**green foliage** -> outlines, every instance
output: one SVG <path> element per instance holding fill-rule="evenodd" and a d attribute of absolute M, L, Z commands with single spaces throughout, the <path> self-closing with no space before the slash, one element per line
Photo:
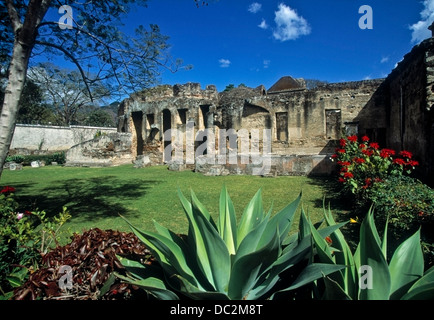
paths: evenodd
<path fill-rule="evenodd" d="M 424 273 L 424 260 L 420 240 L 420 234 L 419 230 L 403 242 L 399 246 L 393 253 L 392 257 L 389 262 L 387 255 L 387 223 L 381 239 L 375 225 L 373 211 L 369 211 L 361 226 L 359 243 L 354 255 L 351 251 L 341 231 L 337 230 L 331 234 L 329 242 L 315 235 L 316 231 L 312 229 L 314 247 L 312 249 L 316 250 L 320 262 L 332 264 L 344 264 L 349 267 L 324 278 L 323 299 L 374 300 L 391 300 L 432 299 L 434 295 L 434 266 Z M 328 227 L 336 225 L 329 210 L 324 210 L 325 219 Z"/>
<path fill-rule="evenodd" d="M 28 78 L 27 78 L 25 82 L 23 90 L 20 101 L 20 105 L 18 114 L 17 119 L 17 123 L 31 124 L 32 123 L 48 123 L 54 121 L 54 114 L 52 109 L 44 103 L 42 88 L 34 81 Z"/>
<path fill-rule="evenodd" d="M 419 163 L 412 159 L 413 154 L 405 150 L 398 153 L 394 150 L 385 148 L 381 149 L 377 142 L 370 142 L 369 137 L 365 136 L 359 141 L 357 136 L 350 136 L 345 139 L 340 139 L 340 147 L 336 149 L 336 153 L 331 158 L 336 159 L 340 169 L 339 176 L 339 180 L 342 184 L 344 192 L 354 196 L 356 201 L 363 203 L 369 201 L 371 193 L 375 191 L 378 184 L 391 177 L 402 177 L 405 173 L 409 174 Z"/>
<path fill-rule="evenodd" d="M 104 127 L 115 127 L 116 125 L 114 120 L 111 114 L 103 109 L 101 108 L 97 108 L 97 109 L 90 111 L 87 115 L 86 113 L 86 118 L 84 122 L 84 124 L 89 126 Z"/>
<path fill-rule="evenodd" d="M 422 225 L 432 224 L 434 221 L 434 190 L 428 186 L 413 178 L 404 176 L 400 177 L 392 177 L 387 179 L 378 185 L 375 191 L 371 194 L 370 198 L 375 205 L 375 209 L 378 217 L 378 221 L 384 225 L 387 218 L 390 226 L 389 230 L 395 237 L 399 237 L 403 233 L 408 231 L 413 232 Z"/>
<path fill-rule="evenodd" d="M 24 163 L 23 162 L 25 161 L 25 157 L 21 155 L 12 155 L 7 157 L 5 162 Z"/>
<path fill-rule="evenodd" d="M 188 235 L 180 236 L 155 222 L 157 233 L 142 231 L 130 224 L 133 231 L 137 236 L 152 252 L 165 274 L 164 278 L 146 276 L 146 270 L 150 268 L 137 262 L 119 258 L 130 273 L 129 277 L 118 275 L 128 282 L 140 286 L 159 299 L 177 299 L 179 295 L 195 299 L 221 299 L 248 300 L 280 297 L 341 269 L 346 266 L 313 263 L 310 258 L 311 244 L 311 228 L 303 213 L 299 223 L 300 233 L 290 234 L 294 217 L 302 195 L 272 217 L 270 211 L 264 212 L 260 189 L 245 208 L 240 220 L 237 225 L 234 206 L 225 187 L 220 195 L 218 220 L 215 222 L 207 210 L 192 191 L 190 201 L 179 191 L 179 196 L 189 223 Z M 324 237 L 335 230 L 337 226 L 318 231 Z"/>
<path fill-rule="evenodd" d="M 29 165 L 34 161 L 43 161 L 48 165 L 52 163 L 52 162 L 56 162 L 59 164 L 64 164 L 66 161 L 66 156 L 65 152 L 61 151 L 63 152 L 56 152 L 51 154 L 43 155 L 17 155 L 9 156 L 7 157 L 5 162 L 10 162 L 21 163 L 24 165 Z"/>
<path fill-rule="evenodd" d="M 7 186 L 0 191 L 0 294 L 4 294 L 8 289 L 19 286 L 25 279 L 28 275 L 28 271 L 37 269 L 40 262 L 40 255 L 46 253 L 53 243 L 57 241 L 60 235 L 59 230 L 67 220 L 71 217 L 66 208 L 58 215 L 53 217 L 47 217 L 45 211 L 31 211 L 18 212 L 19 205 L 14 198 L 15 188 Z"/>

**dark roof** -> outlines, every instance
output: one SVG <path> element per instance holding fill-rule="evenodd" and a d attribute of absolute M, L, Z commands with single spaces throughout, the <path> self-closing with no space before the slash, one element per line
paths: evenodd
<path fill-rule="evenodd" d="M 289 90 L 299 89 L 303 89 L 304 87 L 300 82 L 293 78 L 289 76 L 286 76 L 281 78 L 268 90 L 269 94 L 271 92 L 277 92 Z"/>

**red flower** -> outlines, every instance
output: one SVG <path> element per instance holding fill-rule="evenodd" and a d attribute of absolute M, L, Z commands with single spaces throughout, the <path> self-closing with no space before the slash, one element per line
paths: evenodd
<path fill-rule="evenodd" d="M 386 149 L 386 148 L 381 150 L 380 155 L 382 158 L 386 158 L 390 156 L 395 155 L 395 151 L 391 149 Z"/>
<path fill-rule="evenodd" d="M 375 142 L 371 142 L 369 145 L 369 147 L 370 147 L 377 150 L 378 148 L 379 150 L 379 144 Z"/>
<path fill-rule="evenodd" d="M 365 163 L 365 160 L 362 158 L 360 158 L 356 157 L 355 159 L 354 157 L 354 163 L 355 161 L 358 165 L 359 164 Z"/>
<path fill-rule="evenodd" d="M 369 157 L 373 155 L 373 151 L 372 150 L 368 150 L 364 149 L 363 151 L 362 149 L 362 153 Z"/>
<path fill-rule="evenodd" d="M 338 164 L 342 166 L 348 166 L 352 164 L 348 161 L 338 161 Z"/>
<path fill-rule="evenodd" d="M 337 154 L 333 154 L 331 157 L 333 159 L 335 159 L 339 156 Z"/>
<path fill-rule="evenodd" d="M 346 181 L 344 178 L 340 177 L 338 181 L 341 183 L 345 183 Z"/>
<path fill-rule="evenodd" d="M 396 159 L 392 162 L 399 165 L 405 165 L 406 163 L 403 159 L 399 158 Z"/>
<path fill-rule="evenodd" d="M 413 155 L 412 154 L 411 152 L 403 150 L 403 151 L 400 152 L 400 155 L 405 158 L 411 159 Z"/>
<path fill-rule="evenodd" d="M 325 239 L 328 244 L 331 245 L 333 241 L 332 240 L 330 236 L 326 236 Z"/>
<path fill-rule="evenodd" d="M 365 185 L 361 188 L 365 189 L 370 188 L 368 187 L 372 184 L 372 180 L 371 178 L 367 178 L 366 180 L 365 178 Z"/>
<path fill-rule="evenodd" d="M 2 194 L 6 194 L 13 193 L 17 190 L 14 188 L 9 186 L 5 186 L 0 192 Z"/>
<path fill-rule="evenodd" d="M 353 173 L 349 172 L 345 172 L 344 174 L 344 178 L 353 178 L 354 177 Z"/>
<path fill-rule="evenodd" d="M 370 140 L 368 136 L 367 137 L 366 135 L 362 137 L 362 141 L 364 142 L 368 142 Z"/>
<path fill-rule="evenodd" d="M 344 154 L 346 152 L 345 149 L 338 149 L 337 152 L 340 153 Z"/>
<path fill-rule="evenodd" d="M 357 135 L 352 135 L 354 136 L 350 136 L 349 135 L 348 140 L 352 142 L 357 142 L 358 140 L 358 139 Z"/>
<path fill-rule="evenodd" d="M 362 143 L 363 144 L 359 144 L 359 149 L 365 149 L 366 147 L 366 145 Z"/>
<path fill-rule="evenodd" d="M 345 147 L 346 145 L 346 140 L 344 139 L 340 139 L 340 145 L 341 147 Z"/>
<path fill-rule="evenodd" d="M 414 160 L 410 160 L 412 161 L 409 161 L 405 164 L 413 167 L 420 165 L 419 164 L 419 162 Z"/>

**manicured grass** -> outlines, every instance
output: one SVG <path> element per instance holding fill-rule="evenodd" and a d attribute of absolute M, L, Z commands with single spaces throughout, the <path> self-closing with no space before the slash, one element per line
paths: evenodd
<path fill-rule="evenodd" d="M 35 168 L 26 167 L 21 171 L 4 171 L 0 181 L 0 186 L 10 185 L 16 188 L 16 198 L 19 202 L 22 210 L 44 210 L 51 215 L 56 214 L 66 205 L 73 216 L 64 227 L 73 232 L 81 232 L 90 228 L 111 229 L 130 231 L 129 227 L 119 215 L 123 215 L 137 226 L 145 230 L 154 230 L 152 219 L 178 233 L 187 233 L 187 221 L 183 212 L 177 193 L 178 188 L 188 197 L 191 189 L 214 217 L 217 213 L 219 197 L 222 186 L 226 186 L 235 206 L 238 217 L 242 214 L 244 207 L 261 187 L 265 211 L 271 208 L 273 213 L 277 212 L 295 199 L 302 190 L 302 200 L 304 209 L 308 212 L 314 222 L 322 218 L 322 202 L 329 185 L 329 180 L 320 178 L 296 177 L 284 177 L 266 178 L 255 176 L 238 176 L 210 177 L 189 171 L 173 172 L 162 166 L 135 169 L 130 164 L 125 166 L 102 168 L 73 168 L 54 166 Z"/>

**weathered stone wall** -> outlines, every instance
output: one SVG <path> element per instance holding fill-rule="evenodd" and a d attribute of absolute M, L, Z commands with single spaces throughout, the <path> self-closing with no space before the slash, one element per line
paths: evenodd
<path fill-rule="evenodd" d="M 134 159 L 131 153 L 131 134 L 125 133 L 119 133 L 115 132 L 75 145 L 66 152 L 66 161 L 65 166 L 109 166 L 125 164 L 131 164 Z"/>
<path fill-rule="evenodd" d="M 341 83 L 324 85 L 313 90 L 295 90 L 277 94 L 260 95 L 256 90 L 244 88 L 236 88 L 227 93 L 222 93 L 217 109 L 217 118 L 221 119 L 222 127 L 239 129 L 240 128 L 267 128 L 271 130 L 273 145 L 272 152 L 280 154 L 315 154 L 334 151 L 334 141 L 340 138 L 342 134 L 355 123 L 359 113 L 369 101 L 383 80 L 375 80 Z"/>
<path fill-rule="evenodd" d="M 228 161 L 222 164 L 208 162 L 206 156 L 201 156 L 196 159 L 195 167 L 195 171 L 209 176 L 242 175 L 259 175 L 268 177 L 279 176 L 328 176 L 335 172 L 336 168 L 336 163 L 332 162 L 329 155 L 278 155 L 274 154 L 269 156 L 269 161 L 264 165 L 264 161 L 250 161 L 247 163 L 241 160 L 241 154 L 237 158 L 237 163 L 231 163 Z"/>
<path fill-rule="evenodd" d="M 267 94 L 263 86 L 256 88 L 239 87 L 219 94 L 213 86 L 208 86 L 205 90 L 201 90 L 200 85 L 189 83 L 185 85 L 169 86 L 161 86 L 138 93 L 121 103 L 119 115 L 119 131 L 132 133 L 132 156 L 147 155 L 153 164 L 168 163 L 177 149 L 196 148 L 203 142 L 193 142 L 194 146 L 187 146 L 186 132 L 187 124 L 194 123 L 194 136 L 206 128 L 214 132 L 217 141 L 221 129 L 226 130 L 232 129 L 238 132 L 242 129 L 250 131 L 267 129 L 271 134 L 271 154 L 277 163 L 273 165 L 273 170 L 277 175 L 298 174 L 302 172 L 307 175 L 315 171 L 311 164 L 319 165 L 325 161 L 314 161 L 312 157 L 319 154 L 322 158 L 332 154 L 342 133 L 352 127 L 358 114 L 370 100 L 372 96 L 383 80 L 373 80 L 324 85 L 313 90 L 299 88 L 273 94 Z M 180 143 L 174 138 L 164 138 L 163 134 L 169 129 L 177 129 L 177 133 L 184 136 Z M 170 167 L 182 168 L 178 162 L 186 160 L 186 156 Z M 263 153 L 263 140 L 262 135 L 258 144 Z M 218 142 L 208 141 L 210 148 L 215 148 L 212 143 L 218 146 Z M 198 166 L 195 171 L 202 171 L 206 166 Z M 298 156 L 311 156 L 308 161 Z M 227 172 L 227 167 L 219 171 Z M 304 166 L 300 163 L 310 163 Z M 169 154 L 165 152 L 169 147 Z"/>
<path fill-rule="evenodd" d="M 434 184 L 434 38 L 429 38 L 412 49 L 397 66 L 373 95 L 371 100 L 361 112 L 357 118 L 360 122 L 361 133 L 371 135 L 384 146 L 398 150 L 407 150 L 412 152 L 421 165 L 418 169 L 419 176 L 429 183 Z"/>
<path fill-rule="evenodd" d="M 106 128 L 83 126 L 71 126 L 67 127 L 57 126 L 27 125 L 21 124 L 17 124 L 14 133 L 10 149 L 13 150 L 22 150 L 23 152 L 40 151 L 52 152 L 59 151 L 63 151 L 67 150 L 73 146 L 82 142 L 93 139 L 98 131 L 102 134 L 113 133 L 118 130 L 115 128 Z"/>

